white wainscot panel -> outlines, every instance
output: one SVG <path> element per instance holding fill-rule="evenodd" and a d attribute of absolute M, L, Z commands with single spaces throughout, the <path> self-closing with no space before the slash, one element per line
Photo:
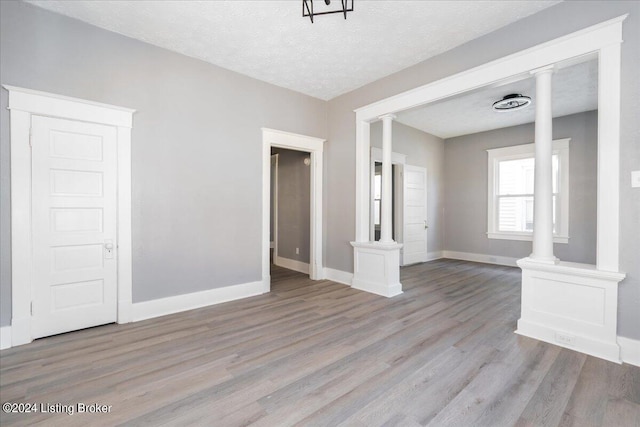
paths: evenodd
<path fill-rule="evenodd" d="M 357 261 L 357 274 L 364 280 L 377 280 L 382 277 L 386 277 L 385 264 L 385 259 L 384 254 L 367 251 L 359 251 Z"/>
<path fill-rule="evenodd" d="M 556 280 L 550 280 L 543 277 L 534 277 L 535 284 L 532 290 L 532 298 L 531 309 L 544 315 L 557 316 L 574 321 L 589 323 L 598 326 L 604 326 L 605 292 L 604 288 L 584 285 L 580 283 L 564 282 Z"/>
<path fill-rule="evenodd" d="M 402 286 L 399 280 L 399 255 L 402 245 L 395 243 L 387 245 L 374 242 L 352 242 L 354 249 L 355 269 L 352 284 L 353 288 L 388 297 L 392 297 L 402 293 Z"/>
<path fill-rule="evenodd" d="M 615 362 L 620 363 L 620 350 L 617 340 L 617 295 L 618 283 L 624 279 L 624 273 L 601 271 L 590 265 L 562 262 L 555 264 L 541 264 L 526 258 L 518 261 L 518 265 L 522 270 L 522 298 L 521 317 L 518 321 L 517 333 Z"/>

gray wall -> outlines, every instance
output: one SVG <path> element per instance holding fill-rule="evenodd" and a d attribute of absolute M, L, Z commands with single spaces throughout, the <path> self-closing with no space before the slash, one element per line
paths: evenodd
<path fill-rule="evenodd" d="M 620 205 L 622 234 L 620 247 L 621 261 L 620 269 L 628 274 L 619 287 L 619 334 L 640 340 L 640 275 L 640 190 L 630 188 L 630 171 L 640 169 L 640 121 L 640 104 L 637 97 L 640 88 L 640 1 L 570 1 L 561 3 L 430 59 L 329 101 L 328 121 L 329 125 L 325 159 L 327 173 L 325 184 L 325 231 L 325 260 L 328 267 L 353 272 L 353 250 L 349 243 L 355 236 L 355 114 L 353 110 L 396 94 L 437 80 L 601 22 L 628 13 L 623 29 L 621 84 L 622 88 L 621 145 L 621 200 Z"/>
<path fill-rule="evenodd" d="M 534 124 L 528 124 L 447 139 L 444 144 L 445 238 L 447 250 L 521 258 L 530 255 L 532 247 L 531 242 L 491 239 L 487 238 L 487 149 L 532 143 L 534 139 Z M 569 161 L 569 233 L 569 244 L 554 244 L 554 252 L 561 260 L 596 264 L 596 234 L 597 134 L 597 112 L 593 111 L 554 119 L 553 126 L 553 139 L 571 138 Z"/>
<path fill-rule="evenodd" d="M 258 81 L 224 69 L 159 48 L 20 2 L 1 1 L 0 74 L 2 83 L 113 104 L 137 109 L 132 137 L 133 245 L 133 298 L 136 302 L 260 280 L 261 274 L 262 174 L 261 126 L 321 137 L 326 137 L 326 102 Z M 0 102 L 1 138 L 1 242 L 2 257 L 0 325 L 10 325 L 9 129 L 6 91 L 2 90 Z"/>
<path fill-rule="evenodd" d="M 310 153 L 284 149 L 273 149 L 271 153 L 278 154 L 278 256 L 307 263 L 309 263 L 310 257 L 310 167 L 303 163 L 304 159 L 310 157 Z M 295 254 L 296 248 L 299 248 L 299 254 Z"/>
<path fill-rule="evenodd" d="M 432 135 L 395 121 L 392 127 L 392 136 L 393 152 L 405 154 L 407 164 L 426 168 L 428 177 L 427 204 L 427 218 L 429 223 L 428 236 L 428 252 L 434 252 L 444 250 L 444 223 L 443 219 L 444 199 L 444 178 L 443 169 L 445 150 L 444 140 Z M 382 148 L 382 125 L 380 121 L 371 125 L 371 145 L 378 148 Z"/>

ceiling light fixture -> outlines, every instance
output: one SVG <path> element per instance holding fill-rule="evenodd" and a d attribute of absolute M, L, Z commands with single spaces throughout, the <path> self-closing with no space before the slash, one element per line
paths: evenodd
<path fill-rule="evenodd" d="M 531 102 L 531 98 L 520 94 L 510 94 L 505 96 L 500 100 L 493 103 L 493 109 L 498 112 L 508 112 L 517 110 L 522 109 L 528 106 Z"/>
<path fill-rule="evenodd" d="M 354 9 L 354 0 L 338 0 L 334 2 L 341 4 L 337 7 L 331 7 L 331 0 L 323 0 L 325 6 L 319 6 L 320 11 L 314 11 L 314 0 L 302 0 L 303 13 L 302 16 L 305 17 L 310 17 L 311 22 L 314 23 L 314 16 L 327 14 L 338 13 L 343 13 L 346 20 L 347 16 L 347 12 L 352 12 Z"/>

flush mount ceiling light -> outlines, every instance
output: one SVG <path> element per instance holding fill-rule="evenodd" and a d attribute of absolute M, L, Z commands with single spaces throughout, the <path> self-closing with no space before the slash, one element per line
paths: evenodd
<path fill-rule="evenodd" d="M 335 13 L 343 13 L 346 20 L 348 12 L 354 11 L 354 0 L 334 0 L 334 5 L 337 4 L 337 6 L 331 7 L 331 0 L 323 0 L 324 5 L 319 4 L 317 10 L 314 10 L 314 0 L 303 0 L 303 17 L 310 17 L 311 22 L 314 23 L 314 16 Z"/>
<path fill-rule="evenodd" d="M 522 109 L 528 106 L 531 102 L 531 98 L 520 94 L 510 94 L 505 96 L 500 100 L 493 103 L 493 110 L 500 112 L 507 112 Z"/>

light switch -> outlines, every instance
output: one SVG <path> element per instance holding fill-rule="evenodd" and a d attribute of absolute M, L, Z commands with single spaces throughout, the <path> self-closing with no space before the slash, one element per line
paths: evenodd
<path fill-rule="evenodd" d="M 635 187 L 640 187 L 640 171 L 632 171 L 631 174 L 632 187 L 637 188 Z"/>

